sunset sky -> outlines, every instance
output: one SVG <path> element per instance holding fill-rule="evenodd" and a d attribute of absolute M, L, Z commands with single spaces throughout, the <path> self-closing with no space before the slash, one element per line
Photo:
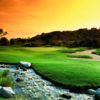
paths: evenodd
<path fill-rule="evenodd" d="M 47 32 L 59 30 L 75 30 L 81 28 L 88 28 L 95 27 L 99 28 L 100 26 L 100 0 L 0 0 L 0 28 L 2 28 L 9 33 L 7 36 L 9 38 L 15 37 L 13 38 L 20 37 L 31 37 L 37 34 L 39 34 L 43 32 Z"/>

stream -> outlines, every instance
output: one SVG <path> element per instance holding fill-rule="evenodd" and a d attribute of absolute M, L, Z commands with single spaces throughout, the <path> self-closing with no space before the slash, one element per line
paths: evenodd
<path fill-rule="evenodd" d="M 26 70 L 28 71 L 23 71 L 23 69 L 16 69 L 16 65 L 7 65 L 10 67 L 0 67 L 0 71 L 1 70 L 9 69 L 10 71 L 9 75 L 8 76 L 13 78 L 14 80 L 14 84 L 13 88 L 17 96 L 18 95 L 23 95 L 27 97 L 28 99 L 29 100 L 69 100 L 69 99 L 64 98 L 59 95 L 64 94 L 70 94 L 71 96 L 70 100 L 91 100 L 95 100 L 92 98 L 94 97 L 86 94 L 77 93 L 73 93 L 68 90 L 70 89 L 65 89 L 61 87 L 56 86 L 51 82 L 44 79 L 42 77 L 35 73 L 35 72 L 32 68 L 28 69 Z M 16 79 L 20 79 L 20 81 L 16 81 Z"/>

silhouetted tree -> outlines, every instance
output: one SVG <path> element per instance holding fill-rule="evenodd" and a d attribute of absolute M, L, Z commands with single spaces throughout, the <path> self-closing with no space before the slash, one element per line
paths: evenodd
<path fill-rule="evenodd" d="M 10 39 L 10 45 L 15 45 L 15 39 Z"/>
<path fill-rule="evenodd" d="M 8 34 L 6 31 L 5 33 L 3 29 L 0 29 L 0 37 L 1 37 Z"/>
<path fill-rule="evenodd" d="M 3 37 L 0 39 L 0 45 L 5 46 L 9 44 L 9 42 L 7 38 Z"/>

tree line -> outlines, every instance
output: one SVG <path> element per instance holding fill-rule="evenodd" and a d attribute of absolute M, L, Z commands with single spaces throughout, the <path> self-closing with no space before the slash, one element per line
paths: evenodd
<path fill-rule="evenodd" d="M 30 47 L 45 46 L 60 46 L 75 47 L 100 47 L 100 29 L 94 28 L 89 29 L 85 28 L 84 29 L 80 29 L 72 31 L 55 31 L 47 33 L 43 33 L 40 35 L 34 36 L 36 37 L 28 38 L 17 38 L 15 39 L 13 38 L 9 40 L 7 38 L 3 37 L 1 37 L 0 41 L 0 45 L 11 45 L 26 46 Z M 6 33 L 7 35 L 7 32 Z"/>

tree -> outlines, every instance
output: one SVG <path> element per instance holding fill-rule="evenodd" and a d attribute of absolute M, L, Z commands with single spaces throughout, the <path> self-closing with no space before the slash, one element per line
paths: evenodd
<path fill-rule="evenodd" d="M 9 42 L 7 38 L 3 37 L 0 39 L 0 45 L 5 46 L 9 44 Z"/>
<path fill-rule="evenodd" d="M 4 37 L 3 36 L 8 34 L 8 32 L 4 32 L 4 30 L 2 29 L 0 29 L 0 37 Z"/>

